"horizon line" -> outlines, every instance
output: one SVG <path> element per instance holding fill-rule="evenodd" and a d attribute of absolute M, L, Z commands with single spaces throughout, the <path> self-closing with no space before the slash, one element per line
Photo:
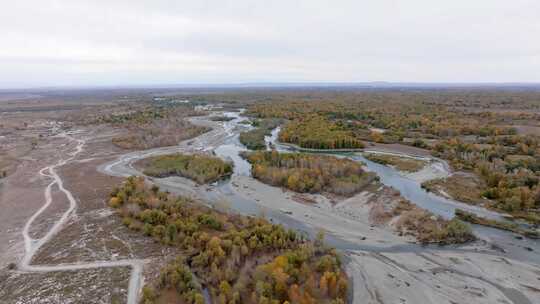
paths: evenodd
<path fill-rule="evenodd" d="M 283 82 L 275 81 L 265 81 L 257 82 L 250 82 L 212 83 L 212 82 L 164 84 L 145 84 L 91 85 L 57 85 L 18 87 L 0 87 L 0 93 L 23 91 L 64 90 L 82 90 L 105 89 L 183 89 L 224 88 L 230 89 L 239 88 L 259 88 L 316 87 L 348 87 L 352 88 L 356 87 L 361 88 L 461 88 L 503 87 L 506 88 L 517 87 L 540 88 L 540 82 L 401 82 L 381 81 L 359 82 L 323 81 L 287 81 Z"/>

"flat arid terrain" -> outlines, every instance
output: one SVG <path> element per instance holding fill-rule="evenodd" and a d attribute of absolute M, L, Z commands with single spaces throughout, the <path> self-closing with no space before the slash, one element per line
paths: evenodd
<path fill-rule="evenodd" d="M 0 303 L 245 303 L 249 304 L 358 303 L 490 303 L 540 304 L 540 89 L 483 87 L 424 89 L 294 88 L 119 89 L 22 91 L 0 93 Z"/>

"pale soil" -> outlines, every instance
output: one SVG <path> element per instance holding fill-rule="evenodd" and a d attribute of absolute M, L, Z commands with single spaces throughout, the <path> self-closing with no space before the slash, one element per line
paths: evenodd
<path fill-rule="evenodd" d="M 43 188 L 49 183 L 39 175 L 39 170 L 48 164 L 53 162 L 64 154 L 66 142 L 62 139 L 46 136 L 40 139 L 35 149 L 18 149 L 22 142 L 28 140 L 28 133 L 51 134 L 50 124 L 36 122 L 35 125 L 30 125 L 28 129 L 18 131 L 6 137 L 7 144 L 10 148 L 11 153 L 21 153 L 16 155 L 18 159 L 16 170 L 3 180 L 0 189 L 0 231 L 0 269 L 10 263 L 16 262 L 24 250 L 21 231 L 25 221 L 44 203 Z M 40 217 L 36 224 L 47 226 L 50 222 L 50 217 Z M 47 210 L 47 215 L 57 214 L 64 207 L 56 206 L 51 211 Z M 17 121 L 18 117 L 14 120 L 8 121 Z"/>
<path fill-rule="evenodd" d="M 351 260 L 347 267 L 348 273 L 354 277 L 354 302 L 370 304 L 375 303 L 493 303 L 535 303 L 540 297 L 540 290 L 538 284 L 540 277 L 540 267 L 536 265 L 525 264 L 518 261 L 483 254 L 448 252 L 402 253 L 371 253 L 360 251 L 353 251 L 348 254 Z"/>
<path fill-rule="evenodd" d="M 452 174 L 450 167 L 446 161 L 430 156 L 418 156 L 415 154 L 407 154 L 406 150 L 400 148 L 401 145 L 395 145 L 389 146 L 383 150 L 378 149 L 366 150 L 365 153 L 380 154 L 412 159 L 424 162 L 425 166 L 421 170 L 414 172 L 399 171 L 401 175 L 421 183 L 433 179 L 446 178 Z"/>
<path fill-rule="evenodd" d="M 51 179 L 38 174 L 41 168 L 56 163 L 61 159 L 68 159 L 74 152 L 74 144 L 62 138 L 50 137 L 41 138 L 37 148 L 22 161 L 15 173 L 3 181 L 0 200 L 3 211 L 0 216 L 0 232 L 0 239 L 7 240 L 0 243 L 0 275 L 3 279 L 0 285 L 9 293 L 4 299 L 10 303 L 112 303 L 125 303 L 127 298 L 127 284 L 136 286 L 140 282 L 129 279 L 140 269 L 130 270 L 125 266 L 132 266 L 141 259 L 155 258 L 159 263 L 147 260 L 154 267 L 144 269 L 144 274 L 154 277 L 165 261 L 164 257 L 175 254 L 171 250 L 138 233 L 130 231 L 121 224 L 121 219 L 107 207 L 108 194 L 114 185 L 122 180 L 98 173 L 95 168 L 120 151 L 110 145 L 110 137 L 117 131 L 100 127 L 96 128 L 88 127 L 72 136 L 87 139 L 82 151 L 71 163 L 55 168 L 64 185 L 72 194 L 77 204 L 75 211 L 57 234 L 41 246 L 27 267 L 32 273 L 9 272 L 4 267 L 10 263 L 18 263 L 24 252 L 22 227 L 31 215 L 44 205 L 44 189 Z M 69 207 L 65 194 L 58 191 L 58 185 L 53 185 L 51 189 L 52 204 L 34 220 L 28 232 L 30 238 L 39 239 L 46 234 Z M 122 276 L 117 276 L 110 280 L 112 272 L 126 270 Z M 130 299 L 136 299 L 137 289 L 133 289 L 135 295 L 130 294 Z M 80 288 L 87 288 L 89 292 L 80 292 Z M 41 294 L 32 292 L 41 289 Z M 74 280 L 66 281 L 70 276 Z"/>
<path fill-rule="evenodd" d="M 400 144 L 392 144 L 374 143 L 370 142 L 368 146 L 364 149 L 367 151 L 391 152 L 401 153 L 402 154 L 413 155 L 423 157 L 430 157 L 431 153 L 429 150 L 411 146 Z"/>
<path fill-rule="evenodd" d="M 372 161 L 384 164 L 389 166 L 395 169 L 403 172 L 412 173 L 420 171 L 426 164 L 426 160 L 419 158 L 408 157 L 404 157 L 400 155 L 393 155 L 389 153 L 375 152 L 377 153 L 364 153 L 364 157 Z"/>
<path fill-rule="evenodd" d="M 536 135 L 536 136 L 540 135 L 540 126 L 530 125 L 511 125 L 508 127 L 512 127 L 516 129 L 518 134 L 523 135 Z"/>
<path fill-rule="evenodd" d="M 41 264 L 52 264 L 129 259 L 146 259 L 173 254 L 174 250 L 155 242 L 152 238 L 144 237 L 140 233 L 129 230 L 122 223 L 122 219 L 108 207 L 109 192 L 124 179 L 101 174 L 95 168 L 112 158 L 106 151 L 115 151 L 110 142 L 110 134 L 115 132 L 90 130 L 83 133 L 92 136 L 87 142 L 84 150 L 78 160 L 65 165 L 57 171 L 64 181 L 64 186 L 71 191 L 78 202 L 76 214 L 55 237 L 45 244 L 34 258 L 34 263 Z"/>
<path fill-rule="evenodd" d="M 91 303 L 101 304 L 124 303 L 127 296 L 127 284 L 130 274 L 129 268 L 125 267 L 117 267 L 115 268 L 102 268 L 72 271 L 62 271 L 43 273 L 0 272 L 0 295 L 1 303 L 8 304 L 34 303 L 39 304 L 60 303 L 64 304 Z"/>
<path fill-rule="evenodd" d="M 408 178 L 414 180 L 420 183 L 430 180 L 434 179 L 445 178 L 452 174 L 444 163 L 437 161 L 431 161 L 419 171 L 411 173 L 403 173 Z"/>
<path fill-rule="evenodd" d="M 52 186 L 52 198 L 55 203 L 45 210 L 36 220 L 30 229 L 29 233 L 32 238 L 37 239 L 41 238 L 51 229 L 55 222 L 57 222 L 65 211 L 69 208 L 69 202 L 66 198 L 64 194 L 59 190 L 57 186 Z"/>

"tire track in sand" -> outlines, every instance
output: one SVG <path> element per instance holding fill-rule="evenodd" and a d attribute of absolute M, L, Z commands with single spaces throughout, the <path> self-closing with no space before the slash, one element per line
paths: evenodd
<path fill-rule="evenodd" d="M 44 190 L 45 204 L 29 218 L 25 224 L 22 232 L 24 240 L 25 253 L 19 265 L 20 270 L 26 272 L 40 272 L 73 271 L 87 269 L 117 267 L 131 267 L 131 273 L 128 288 L 127 304 L 136 304 L 143 279 L 142 272 L 144 261 L 139 259 L 129 259 L 113 261 L 101 261 L 52 265 L 31 265 L 32 258 L 44 244 L 51 240 L 63 227 L 73 214 L 77 206 L 77 203 L 71 192 L 64 187 L 63 181 L 57 173 L 56 169 L 74 160 L 77 155 L 82 152 L 85 144 L 85 140 L 73 138 L 70 134 L 66 132 L 56 135 L 78 143 L 74 151 L 68 154 L 69 158 L 60 160 L 55 164 L 42 168 L 39 172 L 42 177 L 53 179 Z M 54 185 L 57 185 L 61 192 L 65 195 L 69 202 L 69 207 L 44 236 L 38 239 L 33 239 L 29 234 L 30 229 L 34 221 L 53 203 L 51 190 Z"/>

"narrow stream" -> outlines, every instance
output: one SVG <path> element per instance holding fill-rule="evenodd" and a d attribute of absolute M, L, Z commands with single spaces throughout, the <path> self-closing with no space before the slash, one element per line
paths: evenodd
<path fill-rule="evenodd" d="M 500 214 L 480 207 L 474 206 L 448 199 L 426 191 L 422 188 L 420 183 L 405 176 L 398 171 L 390 167 L 375 163 L 358 154 L 354 154 L 351 158 L 365 163 L 368 170 L 372 171 L 377 173 L 382 183 L 400 191 L 402 196 L 420 207 L 444 218 L 449 219 L 453 218 L 456 209 L 461 209 L 475 214 L 479 216 L 491 219 L 506 221 Z M 513 254 L 517 258 L 530 259 L 540 263 L 540 240 L 536 240 L 524 238 L 521 239 L 517 234 L 511 232 L 480 225 L 471 225 L 474 233 L 478 237 L 496 245 L 500 249 Z"/>

